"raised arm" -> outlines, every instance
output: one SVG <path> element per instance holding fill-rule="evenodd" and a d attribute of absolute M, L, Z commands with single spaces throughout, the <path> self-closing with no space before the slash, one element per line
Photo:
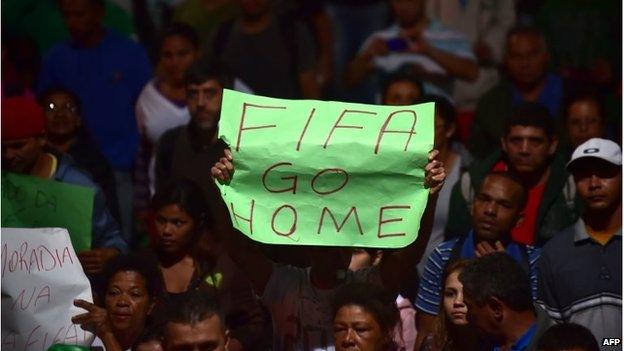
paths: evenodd
<path fill-rule="evenodd" d="M 389 290 L 394 291 L 398 291 L 405 278 L 411 269 L 413 269 L 423 256 L 433 227 L 434 216 L 438 195 L 446 177 L 446 173 L 442 162 L 437 160 L 439 152 L 435 150 L 429 153 L 429 162 L 425 169 L 425 187 L 429 189 L 429 196 L 425 210 L 421 219 L 418 237 L 415 241 L 406 247 L 384 257 L 380 265 L 380 272 L 383 284 Z"/>
<path fill-rule="evenodd" d="M 246 275 L 253 285 L 258 295 L 262 295 L 272 273 L 273 266 L 271 261 L 263 254 L 251 240 L 234 228 L 227 210 L 226 205 L 222 199 L 214 199 L 215 203 L 218 204 L 217 212 L 217 228 L 223 235 L 225 245 L 229 255 L 236 264 Z M 222 158 L 211 168 L 212 177 L 221 183 L 229 183 L 234 171 L 233 157 L 230 150 L 226 149 Z"/>
<path fill-rule="evenodd" d="M 360 84 L 366 77 L 369 73 L 375 69 L 374 62 L 374 58 L 377 56 L 383 56 L 388 54 L 389 52 L 388 48 L 385 42 L 381 38 L 371 37 L 364 45 L 364 49 L 356 55 L 356 56 L 347 66 L 344 78 L 345 85 L 349 88 L 353 88 Z"/>

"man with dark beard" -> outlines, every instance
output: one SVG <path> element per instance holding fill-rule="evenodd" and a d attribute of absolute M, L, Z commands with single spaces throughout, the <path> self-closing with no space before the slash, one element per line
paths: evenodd
<path fill-rule="evenodd" d="M 213 181 L 208 177 L 210 169 L 223 153 L 224 144 L 218 140 L 217 129 L 221 107 L 222 93 L 224 88 L 232 88 L 232 79 L 219 65 L 197 63 L 189 68 L 186 75 L 187 104 L 191 117 L 189 124 L 167 131 L 160 139 L 157 146 L 155 170 L 157 189 L 172 179 L 186 178 L 200 185 L 207 198 L 214 198 L 213 188 L 207 183 Z"/>

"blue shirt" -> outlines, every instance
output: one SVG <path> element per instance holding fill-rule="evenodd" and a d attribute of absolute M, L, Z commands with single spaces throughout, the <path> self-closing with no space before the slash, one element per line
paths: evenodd
<path fill-rule="evenodd" d="M 115 170 L 130 171 L 138 149 L 139 140 L 135 114 L 135 103 L 143 87 L 151 77 L 150 63 L 144 50 L 140 45 L 114 32 L 107 30 L 101 42 L 93 47 L 80 47 L 69 42 L 65 42 L 55 45 L 44 58 L 39 79 L 38 89 L 40 93 L 51 87 L 62 87 L 71 91 L 79 97 L 82 107 L 82 119 L 105 157 Z"/>
<path fill-rule="evenodd" d="M 553 73 L 549 73 L 546 77 L 546 82 L 538 97 L 537 102 L 547 107 L 552 117 L 554 118 L 559 115 L 563 100 L 563 82 L 560 77 Z M 514 105 L 524 102 L 522 95 L 516 87 L 512 85 L 512 100 Z"/>
<path fill-rule="evenodd" d="M 511 351 L 523 351 L 527 349 L 536 333 L 537 329 L 537 323 L 533 323 L 529 329 L 511 346 Z M 492 351 L 500 351 L 501 347 L 497 346 L 492 348 Z"/>
<path fill-rule="evenodd" d="M 459 237 L 439 244 L 432 252 L 429 257 L 419 285 L 418 292 L 415 303 L 417 309 L 431 315 L 437 315 L 439 310 L 443 282 L 442 282 L 445 266 L 451 258 L 453 248 L 459 240 Z M 537 264 L 540 254 L 540 249 L 530 246 L 526 246 L 522 244 L 511 242 L 506 246 L 506 252 L 518 262 L 522 262 L 525 256 L 522 251 L 525 250 L 529 261 L 530 278 L 533 297 L 535 298 L 537 294 Z M 460 252 L 459 257 L 466 259 L 471 259 L 476 258 L 475 251 L 475 244 L 474 231 L 470 231 L 463 244 Z"/>

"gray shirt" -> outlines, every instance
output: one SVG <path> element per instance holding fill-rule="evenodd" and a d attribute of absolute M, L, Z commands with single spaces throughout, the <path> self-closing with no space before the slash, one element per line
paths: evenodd
<path fill-rule="evenodd" d="M 279 98 L 296 98 L 301 97 L 298 80 L 298 73 L 312 70 L 315 64 L 314 39 L 303 24 L 294 20 L 272 18 L 268 27 L 263 31 L 251 34 L 243 32 L 240 21 L 233 22 L 231 32 L 226 36 L 222 54 L 218 53 L 223 61 L 235 76 L 243 80 L 256 94 Z M 295 48 L 297 52 L 292 52 Z"/>
<path fill-rule="evenodd" d="M 575 224 L 559 233 L 544 246 L 539 264 L 538 291 L 538 303 L 544 307 L 552 319 L 558 322 L 572 322 L 588 327 L 602 346 L 602 338 L 622 338 L 622 251 L 621 228 L 605 246 L 592 239 L 587 232 L 584 221 L 580 218 Z"/>

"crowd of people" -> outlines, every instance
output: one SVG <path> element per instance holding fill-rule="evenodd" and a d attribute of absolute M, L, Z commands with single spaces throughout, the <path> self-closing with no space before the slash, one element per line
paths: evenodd
<path fill-rule="evenodd" d="M 71 320 L 97 335 L 93 345 L 109 351 L 126 350 L 373 350 L 445 351 L 460 350 L 613 350 L 622 348 L 603 341 L 622 338 L 622 190 L 621 1 L 607 0 L 169 0 L 4 0 L 2 6 L 2 170 L 94 189 L 91 250 L 76 253 L 93 289 L 94 303 L 76 299 L 75 305 L 85 311 Z M 214 181 L 227 184 L 235 175 L 235 160 L 224 141 L 217 138 L 223 88 L 275 98 L 332 100 L 387 105 L 435 104 L 435 141 L 424 173 L 429 195 L 416 240 L 403 249 L 387 250 L 368 248 L 264 245 L 235 230 Z"/>

